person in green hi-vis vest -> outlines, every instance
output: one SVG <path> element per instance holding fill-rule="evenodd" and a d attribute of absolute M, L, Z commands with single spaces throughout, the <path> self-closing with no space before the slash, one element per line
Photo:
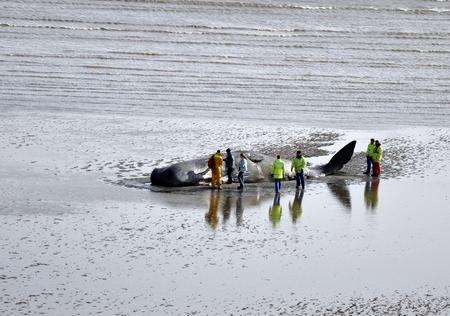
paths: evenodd
<path fill-rule="evenodd" d="M 373 168 L 373 160 L 372 158 L 375 146 L 375 141 L 372 137 L 372 139 L 370 139 L 370 143 L 368 144 L 366 153 L 367 165 L 366 171 L 363 173 L 369 175 L 371 171 L 371 168 Z"/>
<path fill-rule="evenodd" d="M 297 151 L 296 156 L 293 160 L 291 166 L 291 171 L 295 171 L 296 184 L 296 188 L 299 189 L 301 184 L 302 189 L 306 188 L 305 187 L 304 172 L 307 163 L 305 157 L 303 156 L 302 155 L 301 151 Z"/>
<path fill-rule="evenodd" d="M 383 150 L 381 146 L 381 143 L 377 140 L 376 139 L 372 156 L 373 164 L 373 168 L 372 175 L 373 177 L 377 177 L 380 175 L 381 171 L 381 162 L 383 154 Z"/>
<path fill-rule="evenodd" d="M 275 183 L 275 193 L 279 195 L 281 188 L 281 180 L 285 179 L 285 174 L 284 161 L 282 160 L 280 155 L 277 155 L 277 159 L 274 161 L 273 166 L 272 172 Z"/>

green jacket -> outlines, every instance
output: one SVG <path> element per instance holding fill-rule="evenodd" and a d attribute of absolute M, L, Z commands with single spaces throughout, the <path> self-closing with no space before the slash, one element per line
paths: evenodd
<path fill-rule="evenodd" d="M 373 157 L 371 156 L 373 156 L 373 152 L 375 148 L 375 145 L 371 143 L 369 143 L 367 147 L 367 156 Z"/>
<path fill-rule="evenodd" d="M 285 175 L 284 162 L 280 159 L 276 159 L 273 164 L 273 169 L 272 171 L 274 179 L 284 179 Z"/>
<path fill-rule="evenodd" d="M 305 169 L 307 162 L 304 156 L 300 157 L 301 158 L 296 157 L 293 159 L 291 167 L 291 171 L 294 170 L 295 170 L 296 173 L 300 172 Z"/>
<path fill-rule="evenodd" d="M 373 160 L 373 161 L 377 162 L 381 162 L 382 158 L 382 155 L 383 151 L 381 147 L 381 146 L 377 148 L 374 148 L 374 149 L 373 153 L 371 157 Z"/>

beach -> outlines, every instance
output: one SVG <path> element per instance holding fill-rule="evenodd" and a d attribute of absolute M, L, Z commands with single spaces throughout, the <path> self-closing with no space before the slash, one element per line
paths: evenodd
<path fill-rule="evenodd" d="M 0 111 L 0 314 L 11 315 L 150 315 L 358 314 L 445 315 L 449 313 L 450 257 L 448 242 L 450 235 L 448 156 L 450 148 L 450 9 L 447 1 L 378 1 L 374 3 L 343 1 L 160 1 L 5 1 L 0 2 Z M 218 149 L 253 150 L 290 160 L 297 149 L 305 150 L 312 165 L 326 163 L 338 149 L 356 139 L 355 154 L 339 175 L 308 179 L 304 193 L 295 191 L 295 182 L 284 182 L 279 202 L 274 198 L 272 183 L 249 184 L 243 192 L 236 191 L 237 183 L 215 192 L 207 186 L 169 189 L 152 187 L 146 180 L 154 168 L 211 154 Z M 364 176 L 366 145 L 371 137 L 381 140 L 384 151 L 383 168 L 380 179 Z"/>

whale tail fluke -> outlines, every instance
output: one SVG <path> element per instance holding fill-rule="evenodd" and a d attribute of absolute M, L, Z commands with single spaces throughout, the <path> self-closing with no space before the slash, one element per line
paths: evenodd
<path fill-rule="evenodd" d="M 341 169 L 344 165 L 350 161 L 353 155 L 356 144 L 356 141 L 352 141 L 346 145 L 335 154 L 325 166 L 323 166 L 323 172 L 326 174 L 330 174 L 335 172 Z"/>

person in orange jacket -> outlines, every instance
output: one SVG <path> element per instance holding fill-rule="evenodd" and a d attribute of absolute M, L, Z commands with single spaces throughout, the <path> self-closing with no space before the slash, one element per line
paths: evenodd
<path fill-rule="evenodd" d="M 210 168 L 212 172 L 212 187 L 214 188 L 221 189 L 222 168 L 223 164 L 223 159 L 219 149 L 216 153 L 216 154 L 213 155 L 208 163 L 208 165 Z"/>

